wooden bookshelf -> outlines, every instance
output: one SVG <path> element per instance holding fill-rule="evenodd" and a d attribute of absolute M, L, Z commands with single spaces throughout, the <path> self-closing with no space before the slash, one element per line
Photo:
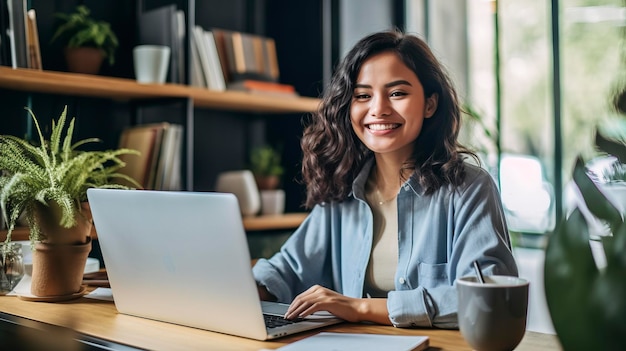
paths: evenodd
<path fill-rule="evenodd" d="M 300 115 L 312 112 L 316 110 L 321 100 L 309 97 L 266 95 L 255 94 L 238 91 L 213 91 L 206 89 L 177 84 L 139 84 L 133 79 L 110 77 L 95 75 L 50 71 L 44 71 L 20 68 L 14 69 L 4 66 L 0 66 L 0 89 L 37 93 L 100 98 L 126 102 L 135 101 L 145 101 L 165 99 L 178 99 L 185 100 L 194 107 L 199 108 L 270 115 L 275 114 L 293 114 Z M 193 132 L 186 132 L 185 136 L 182 167 L 184 183 L 184 189 L 193 190 L 193 178 L 194 172 L 193 161 L 194 153 Z M 187 115 L 183 127 L 187 130 L 187 123 L 193 123 L 195 111 L 186 110 Z"/>
<path fill-rule="evenodd" d="M 140 84 L 132 79 L 109 77 L 94 75 L 25 69 L 14 69 L 0 65 L 0 88 L 30 92 L 105 98 L 122 101 L 155 99 L 164 98 L 191 98 L 195 107 L 223 110 L 262 113 L 307 113 L 315 110 L 319 103 L 319 99 L 307 97 L 286 97 L 271 95 L 252 94 L 238 91 L 228 91 L 222 92 L 176 84 Z"/>
<path fill-rule="evenodd" d="M 256 231 L 279 230 L 295 229 L 302 223 L 308 214 L 309 213 L 285 213 L 287 214 L 247 217 L 243 217 L 244 229 L 247 231 Z M 12 241 L 18 241 L 29 240 L 29 231 L 28 227 L 17 227 L 12 234 Z M 0 241 L 5 241 L 7 230 L 0 230 Z M 92 228 L 91 238 L 97 239 L 97 232 Z"/>

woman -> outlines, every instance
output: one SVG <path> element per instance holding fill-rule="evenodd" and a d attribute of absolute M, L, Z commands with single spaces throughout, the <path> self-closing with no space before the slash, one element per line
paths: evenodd
<path fill-rule="evenodd" d="M 461 115 L 456 93 L 441 65 L 425 43 L 417 37 L 397 32 L 379 32 L 361 39 L 342 61 L 325 92 L 319 110 L 312 117 L 303 134 L 301 145 L 304 153 L 302 171 L 307 190 L 306 207 L 312 209 L 310 214 L 271 260 L 260 259 L 253 269 L 262 299 L 291 302 L 286 318 L 290 319 L 324 310 L 348 321 L 366 321 L 403 327 L 457 328 L 457 295 L 454 284 L 455 278 L 473 274 L 472 262 L 477 259 L 484 274 L 518 275 L 497 187 L 487 172 L 463 160 L 476 156 L 458 143 Z"/>

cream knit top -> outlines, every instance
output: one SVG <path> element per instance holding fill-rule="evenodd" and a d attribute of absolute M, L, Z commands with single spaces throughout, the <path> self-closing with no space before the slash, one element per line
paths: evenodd
<path fill-rule="evenodd" d="M 364 293 L 372 297 L 386 297 L 388 292 L 395 289 L 394 279 L 398 262 L 398 214 L 396 197 L 389 199 L 381 199 L 372 180 L 370 179 L 366 188 L 366 198 L 373 212 L 373 245 L 365 277 L 365 282 Z"/>

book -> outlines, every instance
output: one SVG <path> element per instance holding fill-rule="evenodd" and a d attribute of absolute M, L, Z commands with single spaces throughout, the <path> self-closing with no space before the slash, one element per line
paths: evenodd
<path fill-rule="evenodd" d="M 229 58 L 227 52 L 227 46 L 226 42 L 228 33 L 223 30 L 214 28 L 210 31 L 213 33 L 214 39 L 216 43 L 216 47 L 221 66 L 225 81 L 228 82 L 232 80 L 229 74 Z"/>
<path fill-rule="evenodd" d="M 27 11 L 27 32 L 28 36 L 27 40 L 28 44 L 28 64 L 30 68 L 38 70 L 42 70 L 41 54 L 40 47 L 38 30 L 37 26 L 36 13 L 35 9 L 31 9 Z"/>
<path fill-rule="evenodd" d="M 182 125 L 172 124 L 172 131 L 174 140 L 175 140 L 173 149 L 171 152 L 171 159 L 163 162 L 166 162 L 168 171 L 165 176 L 162 190 L 171 190 L 175 191 L 182 190 L 182 168 L 183 146 L 184 129 Z"/>
<path fill-rule="evenodd" d="M 180 160 L 182 148 L 182 126 L 177 124 L 166 124 L 164 127 L 160 150 L 156 164 L 156 174 L 153 188 L 156 190 L 181 190 L 180 178 Z"/>
<path fill-rule="evenodd" d="M 199 77 L 198 79 L 202 81 L 204 87 L 209 88 L 211 79 L 210 76 L 211 72 L 209 68 L 208 56 L 207 51 L 206 44 L 204 40 L 204 30 L 199 26 L 194 26 L 192 35 L 194 46 L 196 47 L 197 59 L 199 63 L 199 69 L 196 73 Z"/>
<path fill-rule="evenodd" d="M 170 47 L 171 51 L 168 71 L 167 82 L 174 83 L 184 83 L 179 75 L 180 69 L 179 62 L 181 48 L 177 10 L 176 5 L 171 4 L 138 14 L 138 45 L 161 45 Z"/>
<path fill-rule="evenodd" d="M 420 351 L 429 348 L 429 336 L 423 336 L 392 335 L 378 334 L 366 334 L 321 332 L 317 334 L 297 341 L 277 349 L 275 351 L 317 351 L 322 350 L 345 351 L 351 351 L 355 350 L 364 351 L 378 351 L 382 350 L 391 351 Z"/>
<path fill-rule="evenodd" d="M 207 53 L 211 80 L 209 88 L 213 90 L 222 91 L 226 90 L 226 84 L 219 57 L 217 50 L 217 46 L 214 35 L 211 31 L 204 31 L 204 38 L 206 46 L 206 55 Z"/>
<path fill-rule="evenodd" d="M 265 70 L 266 74 L 274 81 L 278 81 L 279 77 L 279 67 L 275 43 L 274 39 L 270 38 L 265 38 L 264 43 L 264 47 L 263 47 L 266 65 Z"/>
<path fill-rule="evenodd" d="M 169 125 L 166 121 L 162 123 L 149 124 L 130 127 L 123 129 L 120 139 L 119 147 L 137 150 L 141 154 L 137 155 L 121 155 L 120 158 L 127 165 L 120 169 L 120 173 L 124 174 L 134 179 L 145 189 L 154 189 L 157 166 L 164 129 Z M 132 186 L 132 184 L 126 184 L 125 185 Z"/>
<path fill-rule="evenodd" d="M 10 52 L 11 54 L 10 40 L 9 19 L 8 4 L 6 0 L 0 0 L 0 65 L 11 66 L 11 59 Z"/>
<path fill-rule="evenodd" d="M 196 44 L 196 39 L 195 28 L 191 34 L 190 47 L 191 63 L 190 82 L 190 86 L 202 88 L 206 88 L 208 87 L 207 83 L 202 66 L 201 59 L 201 53 L 197 43 Z"/>
<path fill-rule="evenodd" d="M 231 72 L 233 75 L 244 74 L 246 71 L 246 61 L 244 51 L 243 36 L 241 32 L 232 32 L 230 36 L 232 51 L 227 52 L 233 57 L 234 65 L 230 67 Z"/>
<path fill-rule="evenodd" d="M 26 21 L 26 0 L 7 0 L 9 19 L 9 34 L 12 68 L 28 68 L 27 36 Z"/>
<path fill-rule="evenodd" d="M 236 81 L 227 83 L 228 90 L 232 90 L 243 91 L 254 93 L 265 93 L 278 94 L 292 96 L 296 96 L 300 95 L 296 91 L 294 85 L 285 84 L 274 82 L 248 79 Z"/>
<path fill-rule="evenodd" d="M 179 83 L 183 84 L 187 83 L 185 75 L 185 51 L 186 29 L 186 23 L 184 11 L 180 10 L 176 10 L 176 18 L 174 25 L 176 29 L 175 42 L 176 49 L 177 53 L 177 65 L 176 65 L 178 72 Z"/>
<path fill-rule="evenodd" d="M 206 31 L 201 26 L 196 26 L 194 29 L 194 42 L 196 45 L 202 72 L 206 83 L 206 87 L 211 90 L 222 91 L 226 90 L 226 84 L 217 50 L 215 39 L 212 32 Z"/>
<path fill-rule="evenodd" d="M 253 34 L 214 28 L 211 30 L 214 34 L 219 57 L 221 61 L 226 82 L 250 79 L 264 81 L 270 81 L 277 82 L 279 79 L 279 73 L 275 42 L 272 38 L 262 36 Z"/>

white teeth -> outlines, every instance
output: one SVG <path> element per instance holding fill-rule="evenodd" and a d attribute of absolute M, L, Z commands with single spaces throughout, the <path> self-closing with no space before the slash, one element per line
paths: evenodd
<path fill-rule="evenodd" d="M 397 124 L 369 124 L 368 128 L 372 130 L 388 130 L 396 128 L 399 125 Z"/>

